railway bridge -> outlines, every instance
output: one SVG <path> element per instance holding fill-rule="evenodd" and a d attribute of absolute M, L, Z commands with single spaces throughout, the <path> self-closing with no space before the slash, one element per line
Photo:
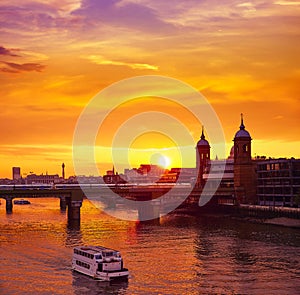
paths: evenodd
<path fill-rule="evenodd" d="M 16 187 L 12 185 L 0 189 L 0 198 L 6 199 L 6 213 L 13 213 L 13 200 L 19 198 L 25 199 L 40 198 L 60 198 L 60 207 L 62 211 L 67 210 L 68 222 L 80 221 L 80 208 L 85 197 L 91 200 L 100 202 L 106 208 L 117 210 L 118 205 L 126 203 L 126 200 L 135 201 L 139 202 L 131 202 L 138 213 L 138 219 L 143 220 L 151 219 L 155 216 L 159 216 L 159 214 L 171 211 L 181 204 L 181 206 L 189 206 L 192 204 L 198 204 L 200 191 L 191 190 L 191 187 L 180 185 L 163 185 L 155 184 L 139 185 L 109 186 L 102 184 L 92 184 L 82 185 L 83 191 L 79 185 L 60 184 L 54 188 L 42 186 L 40 187 L 25 186 Z M 168 193 L 171 189 L 173 191 L 167 197 L 159 198 Z M 143 202 L 143 201 L 156 200 L 153 202 Z M 186 198 L 187 191 L 190 195 Z"/>
<path fill-rule="evenodd" d="M 28 188 L 24 187 L 16 190 L 15 186 L 11 186 L 0 190 L 0 198 L 5 199 L 6 203 L 6 213 L 13 213 L 13 200 L 17 198 L 27 199 L 38 198 L 60 198 L 60 207 L 63 212 L 67 209 L 68 215 L 68 221 L 80 221 L 80 209 L 82 204 L 83 198 L 83 194 L 81 190 L 77 188 L 69 189 L 51 189 Z"/>

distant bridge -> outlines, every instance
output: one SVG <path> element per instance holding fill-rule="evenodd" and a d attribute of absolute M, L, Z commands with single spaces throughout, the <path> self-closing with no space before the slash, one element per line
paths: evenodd
<path fill-rule="evenodd" d="M 71 222 L 80 220 L 80 208 L 82 204 L 83 199 L 83 195 L 82 191 L 78 188 L 66 189 L 42 189 L 30 187 L 17 188 L 13 186 L 2 186 L 0 190 L 0 198 L 5 199 L 6 201 L 6 213 L 12 213 L 13 209 L 13 199 L 18 198 L 51 198 L 55 197 L 60 199 L 60 208 L 64 211 L 68 207 L 68 220 Z"/>
<path fill-rule="evenodd" d="M 139 219 L 151 219 L 155 214 L 157 217 L 157 212 L 162 213 L 170 211 L 179 205 L 184 201 L 184 205 L 189 206 L 198 204 L 200 194 L 200 190 L 194 190 L 187 184 L 183 185 L 171 184 L 167 185 L 163 184 L 125 185 L 117 185 L 111 186 L 103 184 L 86 184 L 82 185 L 83 189 L 77 184 L 58 184 L 54 188 L 49 185 L 8 185 L 0 186 L 0 198 L 6 199 L 6 213 L 12 213 L 13 209 L 13 199 L 18 198 L 47 198 L 54 197 L 60 199 L 60 206 L 62 210 L 68 209 L 68 221 L 80 220 L 80 208 L 85 195 L 91 200 L 95 200 L 101 202 L 106 207 L 111 208 L 115 208 L 118 204 L 122 204 L 126 200 L 137 201 L 135 209 L 138 210 Z M 153 206 L 140 201 L 148 201 L 150 200 L 157 200 Z M 169 197 L 159 198 L 169 192 L 171 189 L 172 191 Z M 187 199 L 186 191 L 190 192 Z"/>

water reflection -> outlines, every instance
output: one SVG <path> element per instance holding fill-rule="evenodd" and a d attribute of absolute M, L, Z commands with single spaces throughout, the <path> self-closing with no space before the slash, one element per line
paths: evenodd
<path fill-rule="evenodd" d="M 254 224 L 223 218 L 215 218 L 211 217 L 206 220 L 199 218 L 199 226 L 197 226 L 197 234 L 194 241 L 195 245 L 194 248 L 196 261 L 196 275 L 198 279 L 199 292 L 209 290 L 215 294 L 260 294 L 268 285 L 268 290 L 269 294 L 281 294 L 283 286 L 278 280 L 279 276 L 284 284 L 286 294 L 295 294 L 296 288 L 294 284 L 297 277 L 297 264 L 299 267 L 299 258 L 291 259 L 293 256 L 292 252 L 298 250 L 290 245 L 299 246 L 299 232 L 293 229 L 273 226 L 267 226 L 259 224 Z"/>
<path fill-rule="evenodd" d="M 243 266 L 249 265 L 253 265 L 255 264 L 257 260 L 256 256 L 250 253 L 244 249 L 243 249 L 235 248 L 237 249 L 232 249 L 233 251 L 233 258 L 236 263 L 236 264 L 245 265 Z"/>
<path fill-rule="evenodd" d="M 68 247 L 74 247 L 83 244 L 82 237 L 82 233 L 80 229 L 80 225 L 76 223 L 77 224 L 68 223 L 66 227 L 66 234 L 65 245 Z"/>
<path fill-rule="evenodd" d="M 5 215 L 5 208 L 0 206 L 0 258 L 1 262 L 0 273 L 0 294 L 28 294 L 29 281 L 31 294 L 77 294 L 135 294 L 144 295 L 157 294 L 188 295 L 211 294 L 278 294 L 292 295 L 299 294 L 300 287 L 299 276 L 300 258 L 298 254 L 300 245 L 300 230 L 268 225 L 252 224 L 247 221 L 234 220 L 228 217 L 218 217 L 212 216 L 192 217 L 187 215 L 169 214 L 154 222 L 137 222 L 117 220 L 105 214 L 85 200 L 82 207 L 81 224 L 67 224 L 67 216 L 60 213 L 56 199 L 33 200 L 29 207 L 16 207 L 12 215 Z M 126 266 L 130 272 L 129 282 L 101 282 L 71 271 L 72 247 L 83 244 L 100 245 L 115 248 L 121 251 Z"/>
<path fill-rule="evenodd" d="M 105 281 L 94 280 L 94 279 L 79 273 L 73 271 L 73 275 L 72 273 L 73 279 L 72 283 L 74 290 L 74 294 L 79 295 L 85 294 L 94 295 L 98 295 L 103 294 L 107 295 L 112 294 L 126 294 L 126 290 L 128 287 L 128 281 L 125 280 L 121 281 L 103 282 Z"/>

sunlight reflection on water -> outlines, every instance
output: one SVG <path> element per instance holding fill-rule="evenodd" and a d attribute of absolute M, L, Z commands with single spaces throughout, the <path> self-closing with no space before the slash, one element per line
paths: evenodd
<path fill-rule="evenodd" d="M 265 294 L 266 290 L 271 294 L 296 294 L 300 288 L 299 259 L 300 233 L 295 229 L 245 223 L 224 218 L 208 217 L 196 218 L 188 216 L 169 215 L 156 222 L 142 223 L 115 219 L 101 212 L 87 201 L 83 202 L 81 228 L 73 228 L 67 225 L 66 215 L 60 213 L 58 199 L 35 199 L 30 206 L 14 206 L 14 214 L 6 215 L 4 201 L 0 207 L 0 256 L 1 260 L 0 277 L 0 294 L 209 294 Z M 71 271 L 72 247 L 83 244 L 96 244 L 119 249 L 124 257 L 125 266 L 129 268 L 131 275 L 127 283 L 106 283 L 97 281 Z"/>

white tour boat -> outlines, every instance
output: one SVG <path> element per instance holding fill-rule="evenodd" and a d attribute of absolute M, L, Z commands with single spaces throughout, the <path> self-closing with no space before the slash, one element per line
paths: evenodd
<path fill-rule="evenodd" d="M 76 271 L 100 280 L 109 281 L 113 279 L 120 278 L 128 278 L 129 274 L 128 269 L 124 268 L 123 264 L 123 260 L 119 251 L 114 250 L 109 248 L 98 246 L 79 246 L 74 248 L 72 263 L 72 269 Z"/>

